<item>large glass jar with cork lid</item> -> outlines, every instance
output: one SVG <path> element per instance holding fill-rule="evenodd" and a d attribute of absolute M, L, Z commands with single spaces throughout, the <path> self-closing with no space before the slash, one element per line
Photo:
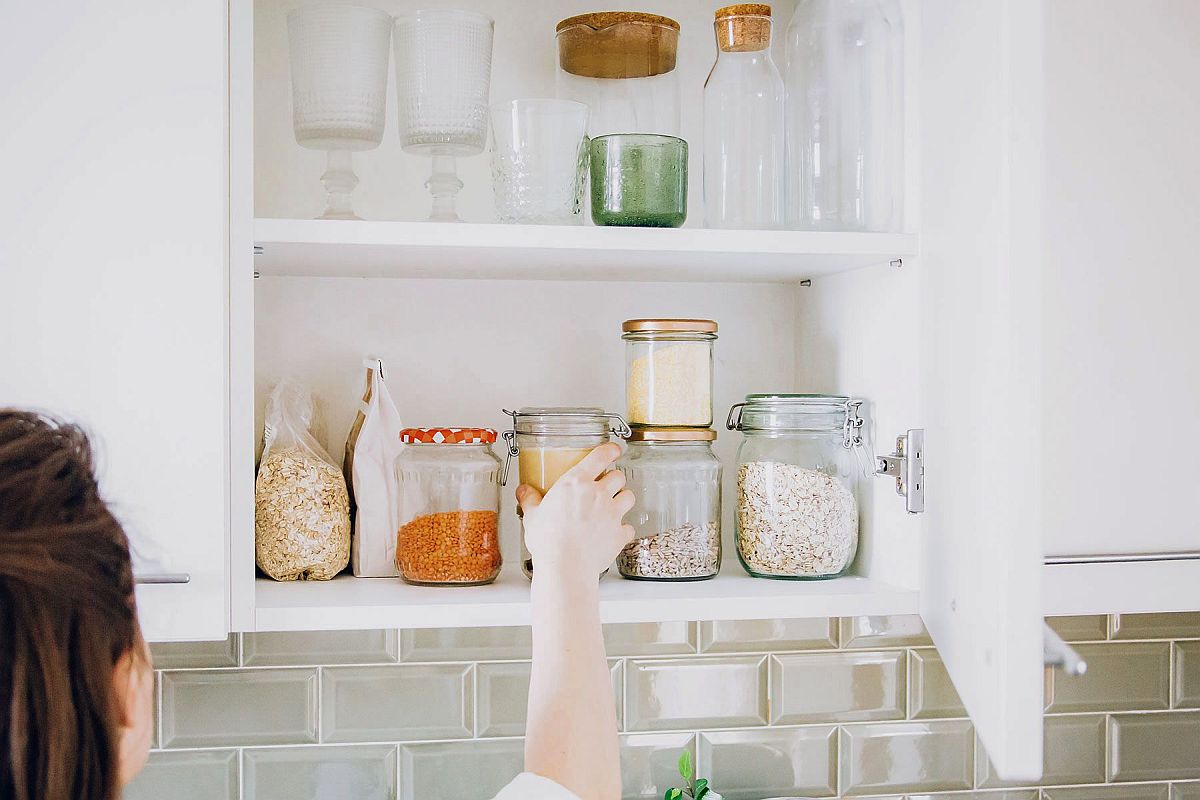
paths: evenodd
<path fill-rule="evenodd" d="M 624 321 L 622 338 L 626 343 L 626 375 L 627 419 L 632 426 L 695 427 L 706 428 L 712 426 L 713 345 L 717 337 L 717 324 L 714 320 L 694 319 L 637 319 Z"/>
<path fill-rule="evenodd" d="M 740 562 L 753 577 L 793 579 L 824 579 L 846 574 L 857 552 L 859 521 L 856 493 L 858 476 L 864 473 L 867 449 L 863 437 L 863 420 L 858 411 L 862 401 L 843 396 L 804 394 L 751 394 L 730 409 L 726 427 L 744 433 L 737 459 L 735 538 Z"/>
<path fill-rule="evenodd" d="M 512 457 L 517 457 L 520 482 L 531 486 L 544 494 L 572 467 L 579 463 L 591 450 L 608 442 L 613 434 L 627 439 L 631 429 L 620 416 L 595 407 L 523 407 L 517 411 L 503 411 L 513 419 L 513 428 L 503 435 L 509 447 L 503 477 L 507 480 Z M 525 532 L 522 524 L 521 539 L 521 567 L 526 576 L 533 578 L 533 561 L 525 541 Z"/>
<path fill-rule="evenodd" d="M 588 135 L 594 137 L 615 134 L 659 134 L 678 137 L 680 124 L 680 90 L 675 70 L 680 27 L 675 20 L 650 13 L 616 11 L 581 14 L 562 20 L 556 27 L 558 54 L 557 93 L 559 97 L 585 103 L 589 109 Z"/>
<path fill-rule="evenodd" d="M 710 429 L 682 428 L 634 428 L 629 440 L 629 447 L 616 466 L 626 474 L 628 487 L 636 496 L 636 504 L 628 519 L 635 529 L 635 539 L 625 547 L 616 560 L 620 574 L 629 579 L 663 581 L 692 581 L 712 578 L 718 573 L 721 559 L 721 464 L 711 449 L 717 433 Z"/>

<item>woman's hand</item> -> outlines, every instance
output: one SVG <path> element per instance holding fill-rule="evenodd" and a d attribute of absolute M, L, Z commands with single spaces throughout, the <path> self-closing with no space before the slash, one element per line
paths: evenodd
<path fill-rule="evenodd" d="M 635 500 L 633 493 L 625 487 L 625 475 L 618 470 L 608 471 L 621 452 L 618 444 L 608 443 L 594 449 L 581 461 L 561 476 L 544 497 L 531 486 L 521 485 L 515 493 L 523 515 L 526 544 L 536 565 L 556 574 L 597 575 L 609 567 L 624 545 L 633 540 L 634 528 L 621 520 L 633 507 Z"/>

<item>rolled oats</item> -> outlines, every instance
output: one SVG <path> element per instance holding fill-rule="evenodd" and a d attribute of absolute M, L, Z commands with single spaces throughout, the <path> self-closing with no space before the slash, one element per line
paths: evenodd
<path fill-rule="evenodd" d="M 820 471 L 777 462 L 754 461 L 740 465 L 737 477 L 737 545 L 741 559 L 750 571 L 767 575 L 817 577 L 838 575 L 850 564 L 857 546 L 858 512 L 854 494 L 836 478 Z"/>
<path fill-rule="evenodd" d="M 351 534 L 348 495 L 344 476 L 338 468 L 300 447 L 271 448 L 260 465 L 255 489 L 255 529 L 256 563 L 263 572 L 276 580 L 329 580 L 345 568 L 349 559 Z"/>

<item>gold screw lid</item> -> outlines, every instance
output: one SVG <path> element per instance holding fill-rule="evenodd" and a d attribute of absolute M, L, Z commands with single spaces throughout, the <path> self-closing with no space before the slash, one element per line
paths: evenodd
<path fill-rule="evenodd" d="M 677 332 L 716 333 L 718 329 L 717 323 L 713 320 L 697 319 L 634 319 L 623 322 L 622 331 L 626 333 L 635 332 Z"/>
<path fill-rule="evenodd" d="M 633 442 L 709 442 L 713 441 L 718 437 L 714 429 L 674 427 L 633 427 L 628 441 Z"/>

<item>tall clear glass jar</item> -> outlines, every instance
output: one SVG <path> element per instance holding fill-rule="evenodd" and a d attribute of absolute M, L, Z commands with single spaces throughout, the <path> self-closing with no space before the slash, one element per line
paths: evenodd
<path fill-rule="evenodd" d="M 715 228 L 780 228 L 784 221 L 784 82 L 771 56 L 771 6 L 756 4 L 740 4 L 719 9 L 715 15 L 717 59 L 705 83 L 703 98 L 704 130 L 703 183 L 706 227 Z"/>
<path fill-rule="evenodd" d="M 858 543 L 857 479 L 861 473 L 858 449 L 863 447 L 861 401 L 841 396 L 796 394 L 753 394 L 731 408 L 726 426 L 745 435 L 737 453 L 737 498 L 735 537 L 739 559 L 750 576 L 789 579 L 827 579 L 845 574 L 853 562 Z"/>
<path fill-rule="evenodd" d="M 503 435 L 509 447 L 504 473 L 506 479 L 512 457 L 517 457 L 520 483 L 529 485 L 544 494 L 572 467 L 579 463 L 591 450 L 609 441 L 611 433 L 626 438 L 630 433 L 629 427 L 621 417 L 595 407 L 523 407 L 517 411 L 503 411 L 513 419 L 513 428 Z M 521 539 L 521 567 L 527 577 L 533 577 L 533 560 L 526 545 L 524 527 L 522 522 Z"/>
<path fill-rule="evenodd" d="M 650 13 L 610 11 L 579 15 L 562 20 L 556 27 L 558 54 L 557 97 L 585 103 L 589 108 L 588 136 L 637 133 L 678 136 L 680 124 L 680 91 L 675 70 L 680 26 L 675 20 Z"/>
<path fill-rule="evenodd" d="M 406 446 L 396 460 L 395 471 L 399 489 L 398 518 L 395 563 L 404 582 L 421 585 L 476 585 L 494 582 L 502 565 L 498 527 L 501 462 L 492 449 L 498 433 L 490 429 L 452 428 L 412 428 L 401 431 L 401 440 Z"/>
<path fill-rule="evenodd" d="M 789 215 L 792 226 L 807 229 L 885 231 L 899 230 L 902 223 L 903 173 L 903 31 L 897 3 L 892 0 L 800 0 L 787 30 L 785 68 Z"/>
<path fill-rule="evenodd" d="M 716 321 L 696 319 L 637 319 L 624 321 L 622 338 L 626 343 L 626 375 L 627 419 L 632 426 L 698 427 L 707 428 L 712 425 L 713 349 L 718 327 Z"/>
<path fill-rule="evenodd" d="M 618 570 L 623 577 L 640 580 L 663 581 L 692 581 L 712 578 L 718 573 L 721 559 L 721 464 L 711 449 L 716 431 L 688 428 L 634 428 L 627 451 L 616 464 L 625 474 L 637 501 L 629 520 L 636 530 L 636 539 L 626 546 L 617 559 Z"/>

